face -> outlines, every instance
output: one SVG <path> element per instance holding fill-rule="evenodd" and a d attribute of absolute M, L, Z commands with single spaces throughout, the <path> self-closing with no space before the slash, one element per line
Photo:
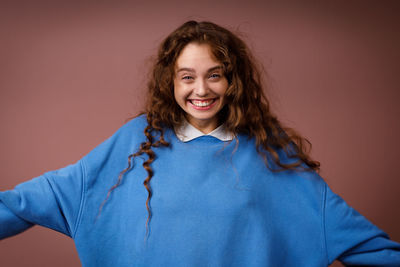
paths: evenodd
<path fill-rule="evenodd" d="M 224 95 L 228 86 L 228 82 L 225 76 L 221 63 L 214 58 L 209 45 L 205 44 L 189 43 L 181 52 L 177 59 L 175 67 L 174 88 L 174 93 L 175 99 L 178 104 L 186 113 L 186 118 L 191 124 L 204 133 L 208 133 L 215 129 L 218 125 L 218 119 L 217 115 L 224 105 Z"/>

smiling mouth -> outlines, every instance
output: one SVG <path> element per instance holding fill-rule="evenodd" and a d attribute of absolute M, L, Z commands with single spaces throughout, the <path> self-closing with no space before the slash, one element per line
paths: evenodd
<path fill-rule="evenodd" d="M 189 100 L 191 104 L 192 104 L 197 107 L 207 107 L 211 105 L 215 102 L 216 99 L 199 100 L 197 100 L 191 99 L 193 100 Z"/>

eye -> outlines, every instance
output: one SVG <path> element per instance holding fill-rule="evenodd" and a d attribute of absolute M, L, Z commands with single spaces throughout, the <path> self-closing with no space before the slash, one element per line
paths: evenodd
<path fill-rule="evenodd" d="M 189 80 L 194 79 L 192 76 L 186 75 L 182 77 L 182 80 Z"/>
<path fill-rule="evenodd" d="M 217 73 L 214 73 L 210 75 L 209 78 L 213 79 L 217 79 L 221 77 L 221 75 Z"/>

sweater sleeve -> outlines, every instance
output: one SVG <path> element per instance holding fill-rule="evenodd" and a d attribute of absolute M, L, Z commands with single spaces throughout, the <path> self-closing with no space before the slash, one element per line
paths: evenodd
<path fill-rule="evenodd" d="M 332 192 L 326 184 L 325 196 L 324 215 L 325 236 L 328 260 L 331 264 L 336 258 L 346 265 L 381 266 L 400 266 L 400 244 L 390 240 L 386 233 L 385 233 L 352 208 L 340 197 Z"/>
<path fill-rule="evenodd" d="M 43 175 L 18 185 L 12 190 L 0 192 L 0 239 L 12 236 L 21 232 L 36 224 L 55 230 L 72 237 L 76 230 L 84 194 L 84 165 L 82 160 L 74 164 L 58 170 L 49 172 Z"/>

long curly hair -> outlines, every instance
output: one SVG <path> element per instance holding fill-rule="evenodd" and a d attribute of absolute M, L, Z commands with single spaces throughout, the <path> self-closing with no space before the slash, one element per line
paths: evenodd
<path fill-rule="evenodd" d="M 152 193 L 150 182 L 153 175 L 151 164 L 155 159 L 153 148 L 162 146 L 166 147 L 170 145 L 164 138 L 164 129 L 179 127 L 184 120 L 185 113 L 175 101 L 174 94 L 175 63 L 184 47 L 189 43 L 206 44 L 210 46 L 213 55 L 223 66 L 224 74 L 229 83 L 225 96 L 225 107 L 218 113 L 219 121 L 224 123 L 227 130 L 235 135 L 242 134 L 255 139 L 257 152 L 264 158 L 266 166 L 274 171 L 291 170 L 312 170 L 319 171 L 319 162 L 312 160 L 309 155 L 311 144 L 292 129 L 283 127 L 275 115 L 271 112 L 269 102 L 263 91 L 260 71 L 255 64 L 253 57 L 246 44 L 239 37 L 228 30 L 211 22 L 204 22 L 188 21 L 171 33 L 160 45 L 156 61 L 152 69 L 151 76 L 148 83 L 148 92 L 145 112 L 148 124 L 144 131 L 147 140 L 141 144 L 139 149 L 128 157 L 128 167 L 121 172 L 115 185 L 110 189 L 109 194 L 121 184 L 124 174 L 132 168 L 132 159 L 146 153 L 149 158 L 142 164 L 148 175 L 143 183 L 148 192 L 148 197 L 146 201 L 148 216 L 146 223 L 146 233 L 152 215 L 150 205 Z M 287 158 L 292 159 L 289 163 L 283 162 L 281 150 Z M 275 167 L 271 167 L 271 162 Z"/>

